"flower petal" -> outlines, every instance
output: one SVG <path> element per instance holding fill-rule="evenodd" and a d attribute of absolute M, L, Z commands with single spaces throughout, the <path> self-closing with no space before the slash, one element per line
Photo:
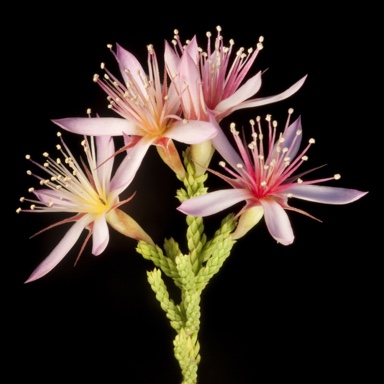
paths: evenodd
<path fill-rule="evenodd" d="M 261 80 L 261 70 L 257 74 L 250 79 L 244 84 L 235 92 L 230 96 L 219 103 L 215 108 L 215 114 L 219 114 L 221 118 L 225 117 L 227 115 L 238 108 L 235 107 L 254 95 L 258 92 L 261 86 L 262 81 Z M 223 112 L 225 114 L 222 116 Z"/>
<path fill-rule="evenodd" d="M 301 119 L 300 115 L 294 122 L 287 127 L 283 134 L 284 142 L 284 147 L 290 148 L 290 150 L 288 156 L 292 159 L 296 156 L 299 150 L 301 143 L 303 135 L 301 134 L 297 135 L 297 131 L 302 131 Z M 279 145 L 277 144 L 276 143 L 275 148 Z"/>
<path fill-rule="evenodd" d="M 217 123 L 218 131 L 216 136 L 211 140 L 213 145 L 218 152 L 224 159 L 227 162 L 235 169 L 237 169 L 237 164 L 243 163 L 243 161 L 238 153 L 229 141 L 227 137 L 218 124 Z"/>
<path fill-rule="evenodd" d="M 123 48 L 118 44 L 116 44 L 116 55 L 119 65 L 120 71 L 125 83 L 133 82 L 128 76 L 125 70 L 127 69 L 134 80 L 136 84 L 134 85 L 139 87 L 143 95 L 147 94 L 143 80 L 143 76 L 147 76 L 143 68 L 140 63 L 135 56 L 128 51 Z"/>
<path fill-rule="evenodd" d="M 190 119 L 207 120 L 207 111 L 203 93 L 202 84 L 199 69 L 195 62 L 188 52 L 185 52 L 182 57 L 180 62 L 179 83 L 180 88 L 186 85 L 188 88 L 181 95 L 183 106 L 183 111 L 186 118 Z"/>
<path fill-rule="evenodd" d="M 41 263 L 39 265 L 25 282 L 26 283 L 36 280 L 42 277 L 52 270 L 66 255 L 68 253 L 80 236 L 85 227 L 92 221 L 91 217 L 88 215 L 82 216 L 82 218 L 75 222 L 62 239 L 44 261 Z"/>
<path fill-rule="evenodd" d="M 289 97 L 298 91 L 304 83 L 307 77 L 307 75 L 301 79 L 285 91 L 279 94 L 272 96 L 262 98 L 258 98 L 245 101 L 232 108 L 230 112 L 241 109 L 248 108 L 256 107 L 268 104 L 277 102 L 285 99 Z"/>
<path fill-rule="evenodd" d="M 67 118 L 52 120 L 52 122 L 64 129 L 73 133 L 84 135 L 93 136 L 105 135 L 114 136 L 121 136 L 123 132 L 127 134 L 137 134 L 138 132 L 137 128 L 134 123 L 132 123 L 125 119 L 112 117 L 104 118 L 98 117 L 96 118 Z"/>
<path fill-rule="evenodd" d="M 190 120 L 186 123 L 182 121 L 176 121 L 166 132 L 165 136 L 176 141 L 181 142 L 187 144 L 197 144 L 202 142 L 208 140 L 212 139 L 217 133 L 217 126 L 210 122 L 194 120 Z"/>
<path fill-rule="evenodd" d="M 167 41 L 165 41 L 165 48 L 164 59 L 168 74 L 172 80 L 176 74 L 177 75 L 179 71 L 179 65 L 180 59 L 176 54 L 172 47 L 171 47 Z"/>
<path fill-rule="evenodd" d="M 319 203 L 340 205 L 343 204 L 347 204 L 355 201 L 359 199 L 368 193 L 353 189 L 333 187 L 326 186 L 310 185 L 295 185 L 286 190 L 285 192 L 293 197 L 305 200 Z"/>
<path fill-rule="evenodd" d="M 111 191 L 113 191 L 117 194 L 119 194 L 123 191 L 129 186 L 142 162 L 143 159 L 149 148 L 152 144 L 154 140 L 148 140 L 143 137 L 137 142 L 133 148 L 129 149 L 129 153 L 125 157 L 117 169 L 114 175 L 110 185 Z"/>
<path fill-rule="evenodd" d="M 252 194 L 249 190 L 243 189 L 226 189 L 212 192 L 189 199 L 183 202 L 177 209 L 187 215 L 203 217 L 211 215 L 221 211 L 235 204 L 247 199 L 252 198 Z"/>
<path fill-rule="evenodd" d="M 292 243 L 294 239 L 293 231 L 287 214 L 283 208 L 274 200 L 261 199 L 260 202 L 264 209 L 264 216 L 265 220 L 268 230 L 273 238 L 278 242 L 284 245 L 288 245 Z"/>
<path fill-rule="evenodd" d="M 92 239 L 93 243 L 92 250 L 92 254 L 96 256 L 100 255 L 105 249 L 108 244 L 109 240 L 109 232 L 107 223 L 105 213 L 102 215 L 93 222 L 93 226 L 92 231 L 93 229 Z"/>
<path fill-rule="evenodd" d="M 112 157 L 115 152 L 114 142 L 111 136 L 96 136 L 97 156 L 97 171 L 99 179 L 105 189 L 109 190 L 109 185 L 112 173 L 114 161 L 114 157 Z M 110 159 L 109 162 L 105 160 Z M 101 166 L 99 165 L 104 164 Z"/>

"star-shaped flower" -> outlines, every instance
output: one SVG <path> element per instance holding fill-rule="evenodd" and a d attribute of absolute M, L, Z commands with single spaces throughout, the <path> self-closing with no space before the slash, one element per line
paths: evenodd
<path fill-rule="evenodd" d="M 125 146 L 117 152 L 128 150 L 129 154 L 124 160 L 124 166 L 119 168 L 121 184 L 130 184 L 148 149 L 152 145 L 156 145 L 162 159 L 180 176 L 184 176 L 184 169 L 173 140 L 187 144 L 196 144 L 213 138 L 217 132 L 216 128 L 208 122 L 196 120 L 188 120 L 181 117 L 181 109 L 180 98 L 173 85 L 169 86 L 167 74 L 162 81 L 155 51 L 152 45 L 148 45 L 148 75 L 134 55 L 117 45 L 116 53 L 112 52 L 117 60 L 123 81 L 117 78 L 101 64 L 106 73 L 102 79 L 99 75 L 94 75 L 94 80 L 106 92 L 109 103 L 109 108 L 116 112 L 121 117 L 73 118 L 68 118 L 53 120 L 54 123 L 67 130 L 79 134 L 97 136 L 102 135 L 125 136 Z"/>
<path fill-rule="evenodd" d="M 231 129 L 240 155 L 230 156 L 224 159 L 230 164 L 231 168 L 226 166 L 225 162 L 220 163 L 231 177 L 210 170 L 230 184 L 232 188 L 215 191 L 184 201 L 177 209 L 184 213 L 193 216 L 206 216 L 214 214 L 245 200 L 245 205 L 237 215 L 239 223 L 232 237 L 236 240 L 246 234 L 264 216 L 267 227 L 273 238 L 283 245 L 291 244 L 295 238 L 292 229 L 286 210 L 291 210 L 315 218 L 303 211 L 288 204 L 289 199 L 294 198 L 327 204 L 347 204 L 358 200 L 367 193 L 353 189 L 316 185 L 323 182 L 340 178 L 340 174 L 332 177 L 303 181 L 302 177 L 315 169 L 299 173 L 295 173 L 307 159 L 306 152 L 314 142 L 313 138 L 309 140 L 309 144 L 299 153 L 302 136 L 302 129 L 300 117 L 290 124 L 291 108 L 284 131 L 280 136 L 277 132 L 277 123 L 268 116 L 268 133 L 265 141 L 259 117 L 257 121 L 257 131 L 255 127 L 255 122 L 251 120 L 252 140 L 246 147 L 233 123 Z"/>
<path fill-rule="evenodd" d="M 236 110 L 260 106 L 276 102 L 287 98 L 299 90 L 306 78 L 305 76 L 285 91 L 277 95 L 259 98 L 251 98 L 260 90 L 262 73 L 261 71 L 244 82 L 258 54 L 263 47 L 264 38 L 260 37 L 255 49 L 249 48 L 247 53 L 242 46 L 234 55 L 234 42 L 231 38 L 228 46 L 224 45 L 224 40 L 221 34 L 221 27 L 218 26 L 213 46 L 211 42 L 211 32 L 207 33 L 208 41 L 206 51 L 199 47 L 195 35 L 185 46 L 181 43 L 178 30 L 174 31 L 173 49 L 166 41 L 165 58 L 168 73 L 174 80 L 182 97 L 184 112 L 192 118 L 204 119 L 204 114 L 211 113 L 218 122 Z M 203 102 L 206 106 L 206 111 L 201 107 Z"/>
<path fill-rule="evenodd" d="M 96 147 L 93 136 L 89 139 L 85 137 L 82 143 L 87 157 L 87 165 L 85 161 L 77 162 L 59 134 L 61 141 L 57 148 L 62 156 L 54 160 L 48 153 L 44 153 L 45 161 L 43 165 L 31 159 L 28 154 L 27 159 L 48 174 L 48 178 L 39 176 L 31 171 L 26 172 L 40 180 L 41 189 L 30 188 L 29 192 L 34 194 L 37 198 L 20 198 L 21 202 L 31 202 L 30 209 L 17 208 L 17 212 L 35 212 L 46 213 L 61 212 L 75 214 L 40 231 L 36 235 L 48 229 L 62 224 L 73 223 L 65 235 L 48 256 L 33 272 L 26 282 L 30 282 L 40 278 L 52 270 L 66 255 L 78 240 L 84 229 L 88 229 L 89 233 L 86 238 L 78 256 L 80 256 L 86 244 L 91 237 L 93 241 L 92 255 L 100 255 L 105 249 L 109 241 L 109 232 L 107 223 L 122 234 L 137 240 L 143 240 L 149 243 L 153 244 L 152 240 L 136 221 L 118 208 L 123 204 L 131 200 L 133 196 L 123 201 L 119 201 L 119 194 L 128 186 L 121 183 L 117 175 L 111 178 L 114 161 L 104 161 L 111 157 L 115 151 L 113 140 L 111 136 L 102 136 L 96 137 Z"/>

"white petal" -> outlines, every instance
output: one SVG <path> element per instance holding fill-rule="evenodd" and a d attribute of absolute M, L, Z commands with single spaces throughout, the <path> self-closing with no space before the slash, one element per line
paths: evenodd
<path fill-rule="evenodd" d="M 284 245 L 288 245 L 292 243 L 294 239 L 292 228 L 287 214 L 283 208 L 274 200 L 266 200 L 263 199 L 259 201 L 263 205 L 264 211 L 264 216 L 265 220 L 268 230 L 273 238 L 278 242 Z"/>
<path fill-rule="evenodd" d="M 228 115 L 232 111 L 237 110 L 236 105 L 237 106 L 258 92 L 261 86 L 262 81 L 261 80 L 261 71 L 260 71 L 245 83 L 236 91 L 232 95 L 225 99 L 220 102 L 215 108 L 215 114 L 220 114 L 224 113 L 224 115 Z"/>
<path fill-rule="evenodd" d="M 111 136 L 96 136 L 97 156 L 97 171 L 99 179 L 101 183 L 104 188 L 108 189 L 110 181 L 113 168 L 114 161 L 114 157 L 112 157 L 115 152 L 115 148 L 113 140 Z M 100 164 L 104 164 L 101 167 Z M 105 160 L 110 159 L 107 161 Z"/>
<path fill-rule="evenodd" d="M 108 244 L 109 240 L 109 231 L 105 215 L 104 213 L 103 215 L 96 219 L 93 224 L 93 232 L 92 239 L 93 241 L 92 254 L 96 256 L 101 254 L 105 249 Z"/>
<path fill-rule="evenodd" d="M 289 97 L 295 93 L 300 89 L 304 82 L 307 76 L 305 76 L 285 91 L 277 95 L 262 98 L 258 98 L 245 101 L 231 109 L 231 113 L 236 110 L 247 108 L 256 107 L 277 102 L 285 99 Z"/>
<path fill-rule="evenodd" d="M 120 118 L 112 118 L 114 117 L 106 118 L 97 117 L 95 118 L 67 118 L 52 120 L 53 123 L 68 131 L 78 134 L 90 136 L 108 135 L 113 136 L 121 136 L 123 132 L 127 134 L 137 134 L 137 129 L 135 125 L 127 120 Z"/>
<path fill-rule="evenodd" d="M 113 191 L 117 194 L 119 194 L 123 191 L 129 186 L 141 164 L 144 157 L 153 141 L 149 141 L 142 137 L 129 152 L 125 157 L 117 169 L 114 175 L 110 185 L 111 191 Z"/>
<path fill-rule="evenodd" d="M 309 201 L 320 203 L 329 204 L 333 204 L 337 205 L 346 204 L 353 202 L 359 199 L 368 193 L 353 189 L 342 188 L 325 186 L 311 185 L 295 185 L 286 190 L 286 193 L 290 194 L 294 197 Z"/>
<path fill-rule="evenodd" d="M 186 200 L 176 209 L 188 215 L 202 217 L 211 215 L 221 211 L 235 204 L 253 197 L 250 191 L 245 189 L 227 189 L 225 190 L 220 190 L 212 192 Z"/>
<path fill-rule="evenodd" d="M 25 282 L 29 282 L 33 281 L 42 277 L 52 270 L 66 255 L 77 241 L 85 227 L 89 224 L 92 220 L 89 215 L 85 215 L 84 217 L 79 220 L 75 222 L 62 239 L 44 261 L 39 265 Z"/>
<path fill-rule="evenodd" d="M 217 129 L 215 125 L 214 125 L 209 122 L 193 120 L 191 120 L 186 123 L 179 121 L 173 123 L 171 128 L 167 130 L 165 136 L 176 141 L 181 142 L 187 144 L 198 144 L 204 141 L 212 139 L 217 133 Z"/>

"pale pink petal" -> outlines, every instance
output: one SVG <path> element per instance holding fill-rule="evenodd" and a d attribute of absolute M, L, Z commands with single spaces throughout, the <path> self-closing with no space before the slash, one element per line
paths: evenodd
<path fill-rule="evenodd" d="M 179 74 L 180 78 L 180 82 L 179 86 L 182 87 L 187 86 L 187 88 L 182 94 L 183 106 L 183 110 L 185 114 L 186 118 L 194 118 L 195 115 L 199 119 L 205 116 L 198 116 L 205 106 L 200 74 L 199 69 L 194 61 L 190 55 L 185 51 L 180 62 L 180 72 Z"/>
<path fill-rule="evenodd" d="M 143 68 L 140 63 L 135 56 L 128 51 L 123 48 L 118 44 L 116 44 L 116 56 L 119 63 L 120 71 L 125 83 L 133 81 L 127 76 L 125 69 L 127 69 L 134 80 L 136 84 L 140 89 L 143 95 L 147 94 L 143 80 L 146 74 Z"/>
<path fill-rule="evenodd" d="M 167 71 L 171 78 L 172 79 L 179 71 L 179 67 L 180 59 L 176 54 L 174 50 L 169 44 L 166 40 L 165 43 L 165 49 L 164 58 Z"/>
<path fill-rule="evenodd" d="M 242 164 L 243 162 L 240 156 L 229 141 L 227 137 L 220 127 L 216 120 L 211 117 L 211 123 L 215 125 L 216 123 L 217 135 L 211 139 L 212 143 L 214 147 L 217 151 L 224 159 L 224 160 L 234 168 L 237 169 L 237 164 L 241 163 Z"/>
<path fill-rule="evenodd" d="M 194 120 L 190 120 L 186 123 L 182 121 L 177 121 L 168 129 L 165 136 L 173 140 L 187 144 L 197 144 L 202 142 L 208 140 L 212 139 L 217 133 L 217 126 L 209 122 Z"/>
<path fill-rule="evenodd" d="M 52 120 L 52 122 L 64 129 L 73 133 L 90 136 L 108 135 L 111 136 L 121 136 L 123 132 L 127 134 L 137 134 L 138 132 L 137 128 L 134 123 L 132 123 L 125 119 L 112 117 L 104 118 L 96 117 L 98 118 L 67 118 Z"/>
<path fill-rule="evenodd" d="M 261 86 L 262 81 L 261 80 L 261 71 L 254 76 L 245 83 L 235 92 L 230 96 L 219 103 L 215 108 L 215 114 L 222 114 L 224 111 L 226 115 L 230 112 L 236 109 L 236 106 L 256 94 L 259 90 Z"/>
<path fill-rule="evenodd" d="M 110 181 L 113 168 L 114 161 L 113 154 L 115 153 L 115 149 L 114 142 L 111 136 L 96 136 L 97 156 L 97 170 L 99 179 L 102 183 L 107 189 Z M 104 164 L 101 166 L 100 168 L 100 164 Z M 111 159 L 107 161 L 107 159 Z"/>
<path fill-rule="evenodd" d="M 189 56 L 193 59 L 197 67 L 199 63 L 200 54 L 196 36 L 196 34 L 189 42 L 186 47 L 184 52 L 187 52 Z"/>
<path fill-rule="evenodd" d="M 148 140 L 144 137 L 138 141 L 125 157 L 117 169 L 114 175 L 110 185 L 111 191 L 113 191 L 117 194 L 119 194 L 123 191 L 129 186 L 141 164 L 141 163 L 147 152 L 149 147 L 153 144 L 153 140 Z"/>
<path fill-rule="evenodd" d="M 355 201 L 359 199 L 368 193 L 353 189 L 342 188 L 326 186 L 310 185 L 299 185 L 301 184 L 290 187 L 285 192 L 293 197 L 305 200 L 319 203 L 341 205 L 350 203 Z"/>
<path fill-rule="evenodd" d="M 109 231 L 105 215 L 105 213 L 102 215 L 93 222 L 93 230 L 92 239 L 93 243 L 92 250 L 92 254 L 96 256 L 100 255 L 105 249 L 108 244 L 109 240 Z"/>
<path fill-rule="evenodd" d="M 295 157 L 299 150 L 301 144 L 302 138 L 302 134 L 297 135 L 297 132 L 300 131 L 302 132 L 301 117 L 299 116 L 284 132 L 283 136 L 284 140 L 283 146 L 289 148 L 290 148 L 289 154 L 286 155 L 292 159 Z M 278 145 L 282 145 L 277 142 L 275 146 L 275 149 Z"/>
<path fill-rule="evenodd" d="M 48 203 L 53 202 L 55 206 L 55 204 L 65 205 L 67 201 L 63 201 L 62 196 L 62 191 L 58 191 L 51 189 L 40 189 L 38 190 L 34 190 L 33 192 L 38 198 L 41 202 Z M 71 202 L 69 205 L 73 205 Z"/>
<path fill-rule="evenodd" d="M 202 217 L 211 215 L 230 207 L 242 201 L 252 198 L 252 193 L 246 189 L 226 189 L 212 192 L 189 199 L 183 202 L 177 209 L 185 214 L 192 216 L 197 216 Z"/>
<path fill-rule="evenodd" d="M 292 243 L 294 239 L 293 231 L 287 214 L 283 208 L 274 200 L 270 199 L 261 199 L 260 202 L 264 209 L 264 216 L 265 220 L 268 230 L 273 238 L 279 243 L 284 245 L 288 245 Z"/>
<path fill-rule="evenodd" d="M 81 234 L 84 229 L 92 220 L 88 214 L 83 217 L 75 222 L 62 239 L 44 261 L 41 263 L 39 265 L 25 282 L 26 283 L 33 281 L 42 277 L 52 270 L 67 254 L 79 238 Z"/>
<path fill-rule="evenodd" d="M 277 95 L 266 97 L 253 99 L 245 101 L 232 108 L 230 112 L 241 109 L 248 108 L 256 107 L 268 104 L 277 102 L 285 99 L 289 97 L 298 91 L 305 82 L 307 76 L 305 76 L 285 91 Z"/>

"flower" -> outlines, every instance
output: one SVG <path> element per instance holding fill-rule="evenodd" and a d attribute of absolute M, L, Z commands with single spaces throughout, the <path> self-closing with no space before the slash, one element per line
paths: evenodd
<path fill-rule="evenodd" d="M 124 161 L 124 166 L 120 168 L 121 174 L 119 178 L 123 184 L 130 184 L 148 149 L 152 145 L 156 146 L 161 157 L 178 175 L 184 176 L 184 170 L 178 152 L 175 147 L 173 140 L 188 144 L 196 144 L 210 139 L 217 133 L 216 128 L 208 122 L 182 119 L 181 114 L 180 98 L 172 84 L 168 87 L 167 76 L 161 81 L 158 63 L 153 45 L 148 45 L 148 76 L 134 55 L 117 45 L 116 54 L 111 50 L 117 60 L 123 80 L 123 83 L 110 73 L 102 63 L 101 67 L 106 72 L 102 80 L 99 75 L 94 75 L 94 81 L 108 94 L 109 108 L 121 116 L 121 118 L 68 118 L 53 120 L 53 122 L 66 130 L 79 134 L 96 136 L 100 135 L 125 136 L 125 145 L 118 152 L 126 150 L 129 154 Z"/>
<path fill-rule="evenodd" d="M 233 39 L 229 40 L 229 46 L 225 46 L 221 32 L 221 27 L 217 25 L 217 35 L 213 45 L 211 45 L 211 33 L 207 32 L 208 41 L 206 52 L 198 47 L 196 35 L 184 47 L 181 43 L 178 30 L 174 31 L 173 49 L 166 41 L 165 52 L 166 68 L 180 94 L 183 112 L 187 119 L 198 119 L 211 122 L 217 129 L 217 134 L 212 140 L 213 147 L 224 157 L 236 155 L 226 152 L 231 150 L 228 140 L 218 124 L 223 118 L 240 109 L 256 107 L 280 101 L 289 97 L 299 90 L 307 77 L 306 75 L 282 93 L 272 96 L 260 98 L 251 98 L 260 90 L 262 72 L 260 71 L 245 82 L 244 81 L 263 46 L 264 37 L 260 37 L 255 49 L 249 48 L 246 54 L 243 46 L 237 51 L 232 61 L 234 43 Z M 213 153 L 206 144 L 202 149 L 200 144 L 192 146 L 192 151 L 197 153 L 191 157 L 201 166 L 208 166 Z"/>
<path fill-rule="evenodd" d="M 178 29 L 174 31 L 173 49 L 167 41 L 165 51 L 165 59 L 167 70 L 170 76 L 178 85 L 178 91 L 182 93 L 183 109 L 188 115 L 201 119 L 205 113 L 205 119 L 209 111 L 218 122 L 236 110 L 264 105 L 279 101 L 287 98 L 296 92 L 303 84 L 307 76 L 305 76 L 281 94 L 267 97 L 248 99 L 258 92 L 261 86 L 261 71 L 242 84 L 263 45 L 264 37 L 260 37 L 255 50 L 249 48 L 246 54 L 243 46 L 238 50 L 233 61 L 231 59 L 234 43 L 232 38 L 229 42 L 229 47 L 225 46 L 221 32 L 221 26 L 216 26 L 217 34 L 213 47 L 211 45 L 211 33 L 207 32 L 208 42 L 206 52 L 199 48 L 195 35 L 184 47 L 180 40 Z M 206 107 L 206 111 L 200 107 L 203 100 Z M 186 86 L 189 91 L 182 92 Z"/>
<path fill-rule="evenodd" d="M 298 154 L 302 136 L 302 129 L 300 117 L 290 124 L 290 115 L 294 112 L 290 108 L 284 132 L 278 136 L 276 128 L 278 123 L 271 120 L 271 116 L 267 115 L 268 127 L 267 145 L 262 144 L 264 139 L 259 116 L 257 120 L 258 134 L 255 129 L 255 121 L 251 120 L 252 140 L 247 149 L 235 128 L 235 124 L 231 124 L 231 131 L 234 137 L 240 156 L 225 158 L 233 169 L 226 166 L 225 162 L 220 163 L 232 177 L 210 170 L 231 185 L 233 189 L 224 189 L 208 193 L 185 201 L 178 207 L 179 211 L 192 216 L 206 216 L 214 214 L 242 201 L 247 202 L 237 215 L 239 222 L 237 227 L 232 236 L 234 240 L 243 236 L 264 216 L 267 227 L 273 238 L 283 245 L 291 244 L 294 239 L 292 228 L 286 210 L 294 211 L 315 218 L 309 214 L 288 204 L 288 199 L 294 198 L 327 204 L 347 204 L 359 199 L 368 193 L 351 189 L 314 185 L 334 179 L 339 179 L 341 175 L 325 178 L 305 181 L 300 178 L 315 169 L 294 175 L 299 168 L 307 159 L 306 153 L 315 140 L 310 138 L 308 145 Z"/>
<path fill-rule="evenodd" d="M 38 199 L 20 198 L 21 202 L 27 201 L 31 203 L 30 209 L 17 208 L 17 212 L 38 212 L 51 213 L 56 212 L 75 213 L 72 217 L 60 221 L 38 232 L 34 236 L 50 228 L 67 223 L 74 223 L 62 239 L 43 262 L 38 266 L 25 282 L 30 282 L 42 277 L 53 269 L 67 254 L 79 238 L 84 229 L 88 229 L 89 233 L 86 238 L 77 259 L 79 258 L 88 240 L 93 237 L 92 255 L 100 255 L 105 249 L 109 241 L 109 233 L 107 223 L 120 232 L 127 236 L 137 240 L 144 240 L 152 245 L 154 243 L 145 231 L 129 216 L 117 207 L 131 200 L 133 196 L 123 201 L 119 201 L 119 194 L 126 186 L 120 187 L 121 183 L 115 177 L 111 178 L 113 161 L 104 162 L 113 155 L 115 149 L 112 137 L 108 136 L 96 136 L 96 149 L 93 136 L 89 140 L 85 137 L 82 143 L 87 157 L 88 165 L 82 160 L 83 169 L 75 159 L 63 140 L 60 133 L 57 133 L 62 143 L 56 146 L 64 158 L 64 162 L 58 157 L 56 161 L 44 152 L 45 162 L 43 166 L 35 161 L 29 155 L 25 156 L 36 166 L 48 173 L 49 178 L 44 178 L 29 171 L 27 173 L 36 177 L 45 188 L 35 190 L 31 187 L 28 192 L 32 192 Z"/>

